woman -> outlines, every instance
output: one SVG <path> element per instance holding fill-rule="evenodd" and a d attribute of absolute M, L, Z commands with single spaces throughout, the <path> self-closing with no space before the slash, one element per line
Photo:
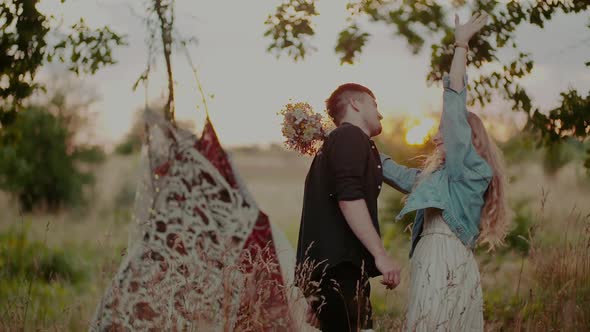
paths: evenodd
<path fill-rule="evenodd" d="M 504 170 L 500 153 L 486 132 L 481 120 L 476 114 L 466 111 L 466 55 L 470 38 L 484 26 L 487 20 L 487 14 L 475 15 L 465 24 L 460 24 L 457 15 L 455 19 L 455 51 L 449 76 L 444 77 L 443 109 L 439 130 L 433 139 L 436 148 L 433 154 L 427 158 L 421 170 L 407 168 L 397 164 L 382 154 L 384 181 L 399 190 L 409 194 L 405 204 L 397 219 L 412 211 L 417 211 L 412 233 L 411 266 L 411 282 L 406 324 L 406 331 L 483 331 L 483 303 L 479 271 L 472 250 L 477 242 L 488 243 L 491 249 L 500 244 L 506 235 L 508 222 L 504 191 Z"/>

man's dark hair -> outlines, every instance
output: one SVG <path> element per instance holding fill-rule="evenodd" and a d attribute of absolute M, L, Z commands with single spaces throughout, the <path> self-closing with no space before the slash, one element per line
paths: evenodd
<path fill-rule="evenodd" d="M 327 111 L 329 115 L 332 119 L 336 125 L 339 125 L 341 120 L 344 115 L 345 107 L 348 101 L 344 97 L 349 96 L 355 92 L 366 93 L 370 95 L 375 100 L 375 96 L 371 90 L 364 86 L 359 84 L 353 83 L 345 83 L 347 84 L 340 85 L 330 96 L 325 102 Z"/>

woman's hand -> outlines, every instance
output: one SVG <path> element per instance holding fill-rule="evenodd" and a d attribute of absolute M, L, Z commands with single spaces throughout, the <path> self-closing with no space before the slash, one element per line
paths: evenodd
<path fill-rule="evenodd" d="M 458 43 L 462 43 L 467 44 L 471 38 L 485 26 L 487 22 L 488 17 L 488 13 L 475 13 L 466 24 L 460 24 L 459 17 L 455 13 L 455 41 Z"/>
<path fill-rule="evenodd" d="M 451 65 L 450 74 L 450 88 L 455 91 L 460 91 L 464 88 L 463 79 L 466 73 L 467 49 L 469 40 L 484 27 L 487 22 L 488 15 L 485 13 L 481 14 L 475 13 L 468 22 L 464 24 L 460 24 L 459 17 L 455 14 L 455 42 L 459 48 L 456 48 Z"/>
<path fill-rule="evenodd" d="M 376 266 L 383 276 L 383 280 L 380 280 L 381 284 L 385 285 L 387 289 L 394 289 L 400 282 L 400 266 L 391 259 L 387 254 L 381 254 L 374 257 Z"/>

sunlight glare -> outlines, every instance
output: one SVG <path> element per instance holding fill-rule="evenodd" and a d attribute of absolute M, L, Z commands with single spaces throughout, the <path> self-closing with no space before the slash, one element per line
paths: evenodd
<path fill-rule="evenodd" d="M 420 121 L 418 125 L 411 127 L 407 132 L 405 138 L 406 142 L 410 145 L 420 145 L 425 144 L 431 135 L 435 133 L 436 127 L 436 120 L 429 118 L 425 118 Z"/>

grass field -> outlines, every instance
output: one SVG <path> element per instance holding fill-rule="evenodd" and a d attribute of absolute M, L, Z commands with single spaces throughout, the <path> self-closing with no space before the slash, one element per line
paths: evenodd
<path fill-rule="evenodd" d="M 85 330 L 105 287 L 115 273 L 128 240 L 128 229 L 139 158 L 135 156 L 112 156 L 96 171 L 97 181 L 86 207 L 63 211 L 55 215 L 39 213 L 20 215 L 13 200 L 4 194 L 0 199 L 0 250 L 0 263 L 3 269 L 0 281 L 0 330 L 21 330 L 78 331 Z M 579 165 L 569 164 L 552 177 L 544 175 L 542 167 L 531 161 L 524 164 L 511 166 L 510 200 L 518 207 L 517 216 L 526 236 L 529 227 L 534 229 L 532 251 L 525 239 L 517 237 L 512 247 L 492 255 L 478 250 L 485 300 L 486 329 L 494 331 L 509 330 L 577 330 L 590 327 L 590 257 L 586 246 L 590 244 L 590 182 Z M 262 210 L 268 214 L 272 222 L 283 230 L 292 244 L 296 244 L 305 176 L 311 160 L 277 149 L 239 149 L 231 151 L 233 158 Z M 372 298 L 378 330 L 391 330 L 400 324 L 407 299 L 409 234 L 392 223 L 394 216 L 390 209 L 401 196 L 387 187 L 380 197 L 382 231 L 390 252 L 403 267 L 402 283 L 396 290 L 387 291 L 374 279 Z M 53 273 L 43 273 L 44 267 Z"/>

